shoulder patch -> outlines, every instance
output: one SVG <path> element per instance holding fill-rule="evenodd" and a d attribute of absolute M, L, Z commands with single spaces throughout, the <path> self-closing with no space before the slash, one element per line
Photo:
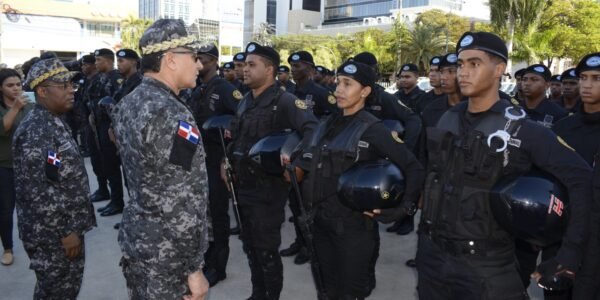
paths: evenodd
<path fill-rule="evenodd" d="M 511 103 L 514 105 L 520 105 L 519 101 L 514 98 L 511 98 Z"/>
<path fill-rule="evenodd" d="M 575 152 L 575 150 L 569 145 L 559 136 L 557 136 L 557 138 L 560 144 L 561 144 L 572 151 Z"/>
<path fill-rule="evenodd" d="M 330 94 L 328 97 L 328 102 L 331 104 L 336 104 L 336 98 L 335 96 Z"/>
<path fill-rule="evenodd" d="M 399 137 L 398 132 L 394 131 L 391 131 L 392 138 L 397 142 L 400 143 L 404 143 L 404 141 Z"/>
<path fill-rule="evenodd" d="M 389 196 L 389 192 L 385 191 L 382 191 L 380 194 L 381 198 L 384 200 L 385 200 L 389 199 L 390 195 Z"/>
<path fill-rule="evenodd" d="M 296 99 L 295 102 L 295 106 L 300 109 L 304 110 L 307 109 L 307 106 L 305 102 L 299 99 Z"/>
<path fill-rule="evenodd" d="M 118 78 L 120 79 L 117 79 L 117 82 L 120 86 L 122 84 L 124 80 L 122 78 Z"/>
<path fill-rule="evenodd" d="M 233 96 L 236 100 L 240 100 L 242 99 L 242 95 L 240 91 L 236 89 L 236 90 L 233 91 Z"/>

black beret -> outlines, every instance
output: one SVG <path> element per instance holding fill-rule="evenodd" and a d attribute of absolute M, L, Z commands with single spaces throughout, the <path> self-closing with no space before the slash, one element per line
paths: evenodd
<path fill-rule="evenodd" d="M 448 66 L 456 66 L 457 64 L 458 57 L 457 56 L 455 53 L 449 53 L 440 58 L 439 67 L 440 68 Z"/>
<path fill-rule="evenodd" d="M 526 69 L 524 68 L 517 70 L 514 74 L 515 77 L 522 77 L 522 76 L 524 73 Z"/>
<path fill-rule="evenodd" d="M 579 78 L 576 72 L 576 68 L 572 68 L 565 71 L 561 74 L 561 82 L 565 80 L 579 80 Z"/>
<path fill-rule="evenodd" d="M 250 42 L 246 47 L 246 56 L 251 55 L 258 55 L 268 59 L 272 61 L 275 66 L 278 67 L 280 62 L 280 57 L 277 51 L 271 47 L 266 46 L 262 46 L 257 43 L 253 42 Z"/>
<path fill-rule="evenodd" d="M 246 57 L 246 53 L 242 52 L 238 52 L 240 53 L 235 54 L 233 58 L 233 61 L 238 62 L 245 62 Z"/>
<path fill-rule="evenodd" d="M 544 78 L 545 81 L 549 81 L 552 75 L 551 72 L 545 65 L 541 64 L 535 64 L 528 67 L 523 71 L 522 75 L 528 74 L 529 73 L 533 73 L 538 75 Z"/>
<path fill-rule="evenodd" d="M 122 49 L 118 51 L 117 52 L 117 57 L 120 58 L 132 59 L 139 60 L 139 56 L 138 55 L 134 50 L 128 49 Z"/>
<path fill-rule="evenodd" d="M 368 65 L 349 59 L 340 66 L 337 70 L 337 75 L 340 76 L 341 75 L 350 77 L 357 81 L 364 86 L 374 87 L 376 83 L 377 75 L 372 67 Z"/>
<path fill-rule="evenodd" d="M 508 51 L 504 41 L 499 37 L 493 33 L 485 32 L 465 32 L 457 44 L 457 54 L 464 50 L 478 50 L 482 51 L 498 56 L 506 62 L 508 59 Z"/>
<path fill-rule="evenodd" d="M 217 47 L 212 43 L 208 44 L 199 48 L 198 53 L 199 54 L 206 54 L 214 57 L 217 58 L 219 57 L 219 52 Z"/>
<path fill-rule="evenodd" d="M 552 76 L 551 77 L 550 82 L 560 82 L 561 80 L 561 76 L 559 75 L 554 75 Z"/>
<path fill-rule="evenodd" d="M 441 62 L 441 58 L 443 58 L 439 56 L 435 56 L 431 58 L 430 62 L 430 66 L 437 66 L 435 65 L 439 66 Z"/>
<path fill-rule="evenodd" d="M 322 66 L 317 66 L 315 67 L 317 71 L 317 72 L 323 75 L 327 75 L 329 72 L 329 71 L 326 67 Z"/>
<path fill-rule="evenodd" d="M 416 64 L 409 63 L 407 64 L 402 65 L 400 69 L 397 74 L 399 75 L 403 72 L 405 71 L 408 72 L 412 72 L 418 74 L 419 70 Z"/>
<path fill-rule="evenodd" d="M 587 55 L 582 58 L 576 67 L 576 75 L 579 76 L 581 72 L 585 71 L 592 70 L 600 71 L 600 52 L 595 52 L 597 53 L 592 53 Z"/>
<path fill-rule="evenodd" d="M 279 67 L 278 72 L 279 73 L 288 73 L 290 72 L 290 68 L 287 66 L 283 65 Z"/>
<path fill-rule="evenodd" d="M 309 52 L 305 51 L 299 51 L 291 54 L 288 58 L 288 63 L 297 62 L 304 62 L 309 64 L 313 66 L 315 65 L 314 62 L 313 57 Z"/>
<path fill-rule="evenodd" d="M 367 65 L 374 66 L 378 64 L 378 62 L 376 58 L 372 53 L 368 52 L 362 52 L 353 57 L 353 59 L 355 62 L 359 62 Z"/>
<path fill-rule="evenodd" d="M 86 54 L 88 55 L 83 55 L 81 59 L 82 60 L 82 64 L 94 64 L 95 62 L 95 56 L 91 54 Z"/>
<path fill-rule="evenodd" d="M 114 52 L 111 50 L 106 48 L 102 48 L 102 49 L 95 50 L 94 54 L 96 58 L 97 57 L 107 57 L 115 59 L 114 58 Z"/>
<path fill-rule="evenodd" d="M 222 68 L 225 70 L 230 70 L 234 69 L 234 65 L 233 62 L 228 62 L 224 63 Z"/>

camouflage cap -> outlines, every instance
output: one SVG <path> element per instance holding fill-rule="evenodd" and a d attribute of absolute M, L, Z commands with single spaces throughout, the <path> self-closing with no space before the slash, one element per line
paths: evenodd
<path fill-rule="evenodd" d="M 187 48 L 198 49 L 199 45 L 195 37 L 189 36 L 183 21 L 178 19 L 161 19 L 154 22 L 144 33 L 140 39 L 140 43 L 139 44 L 143 55 L 145 55 L 164 52 L 168 50 L 183 47 Z"/>
<path fill-rule="evenodd" d="M 46 80 L 50 80 L 58 82 L 62 82 L 69 81 L 73 77 L 74 73 L 69 71 L 59 59 L 55 58 L 51 58 L 38 61 L 31 67 L 28 73 L 24 84 L 28 86 L 32 89 L 39 85 Z"/>

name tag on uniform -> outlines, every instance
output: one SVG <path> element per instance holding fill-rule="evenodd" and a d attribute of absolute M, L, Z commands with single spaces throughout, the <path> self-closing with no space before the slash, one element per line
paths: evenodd
<path fill-rule="evenodd" d="M 362 148 L 369 148 L 369 145 L 371 145 L 367 142 L 361 140 L 360 142 L 359 140 L 358 146 Z"/>

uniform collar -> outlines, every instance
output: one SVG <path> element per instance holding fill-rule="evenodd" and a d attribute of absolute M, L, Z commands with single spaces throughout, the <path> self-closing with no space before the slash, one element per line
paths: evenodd
<path fill-rule="evenodd" d="M 266 100 L 270 102 L 279 91 L 280 89 L 277 84 L 275 81 L 275 83 L 267 88 L 259 95 L 255 98 L 254 97 L 252 91 L 247 94 L 250 98 L 251 100 L 257 104 L 258 104 Z"/>
<path fill-rule="evenodd" d="M 500 99 L 494 103 L 488 110 L 483 112 L 491 112 L 504 113 L 504 111 L 506 107 L 511 105 L 509 102 L 503 99 Z M 457 104 L 449 109 L 449 111 L 458 112 L 466 112 L 468 108 L 468 100 L 466 101 L 462 101 Z"/>

